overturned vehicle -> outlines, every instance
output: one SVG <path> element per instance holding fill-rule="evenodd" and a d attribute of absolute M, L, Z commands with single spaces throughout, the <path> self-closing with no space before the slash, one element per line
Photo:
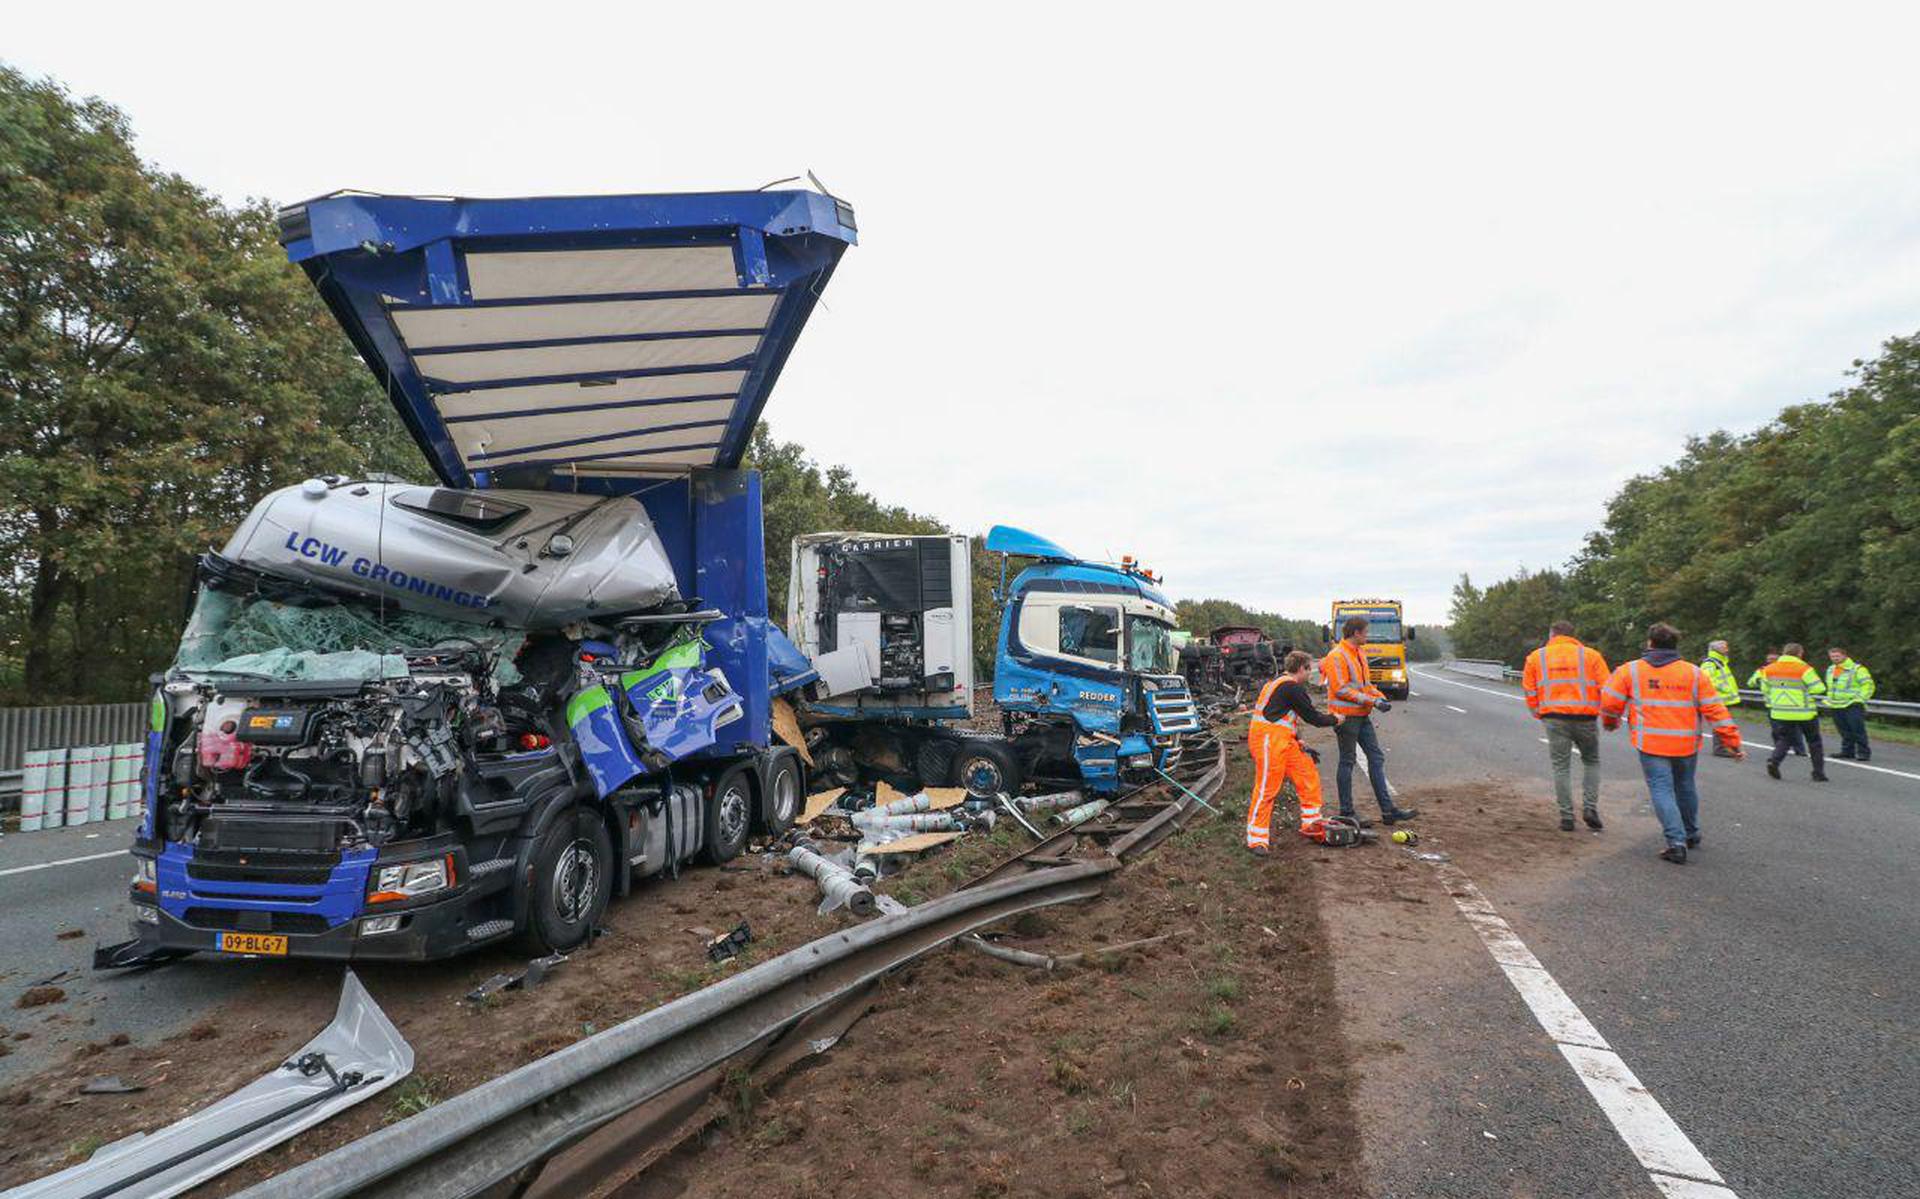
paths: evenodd
<path fill-rule="evenodd" d="M 650 874 L 737 855 L 755 827 L 777 834 L 797 815 L 806 783 L 803 757 L 772 734 L 777 698 L 816 676 L 768 620 L 759 475 L 741 468 L 753 428 L 812 307 L 854 235 L 852 209 L 815 191 L 486 199 L 338 194 L 282 210 L 279 235 L 389 397 L 438 481 L 420 487 L 385 479 L 315 478 L 265 497 L 222 549 L 201 559 L 197 600 L 175 662 L 155 687 L 132 889 L 134 940 L 96 955 L 107 966 L 189 951 L 352 958 L 433 959 L 520 935 L 542 951 L 565 950 L 589 939 L 609 900 Z"/>

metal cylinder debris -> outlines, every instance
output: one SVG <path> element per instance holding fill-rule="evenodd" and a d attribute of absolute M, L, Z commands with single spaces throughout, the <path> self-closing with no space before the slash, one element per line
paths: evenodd
<path fill-rule="evenodd" d="M 1096 817 L 1110 805 L 1111 800 L 1098 800 L 1079 805 L 1059 813 L 1053 818 L 1063 826 L 1072 827 Z"/>
<path fill-rule="evenodd" d="M 789 862 L 796 871 L 807 874 L 815 879 L 823 894 L 822 911 L 830 911 L 843 906 L 855 915 L 863 918 L 872 915 L 876 909 L 875 896 L 854 875 L 852 871 L 826 858 L 805 843 L 793 847 L 788 854 Z"/>

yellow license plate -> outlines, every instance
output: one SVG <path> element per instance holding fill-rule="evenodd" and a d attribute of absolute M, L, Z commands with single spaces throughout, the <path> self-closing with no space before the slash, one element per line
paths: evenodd
<path fill-rule="evenodd" d="M 223 952 L 243 954 L 285 956 L 288 951 L 288 938 L 283 935 L 276 935 L 228 932 L 220 934 L 219 949 Z"/>

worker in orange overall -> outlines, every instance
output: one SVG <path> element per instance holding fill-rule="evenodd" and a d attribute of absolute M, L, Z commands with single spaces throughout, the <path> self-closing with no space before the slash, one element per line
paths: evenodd
<path fill-rule="evenodd" d="M 1618 727 L 1623 714 L 1629 725 L 1632 743 L 1639 755 L 1651 802 L 1664 832 L 1666 845 L 1659 857 L 1683 865 L 1690 851 L 1702 844 L 1698 823 L 1699 800 L 1695 777 L 1702 719 L 1712 726 L 1713 735 L 1737 759 L 1744 758 L 1738 728 L 1718 696 L 1714 683 L 1697 666 L 1678 655 L 1679 632 L 1666 623 L 1650 626 L 1644 655 L 1615 669 L 1601 695 L 1602 723 L 1609 731 Z"/>
<path fill-rule="evenodd" d="M 1299 804 L 1299 832 L 1314 841 L 1324 839 L 1317 751 L 1300 744 L 1298 720 L 1319 727 L 1334 727 L 1344 718 L 1317 711 L 1304 684 L 1313 659 L 1306 652 L 1294 651 L 1287 654 L 1280 674 L 1265 684 L 1255 704 L 1247 738 L 1255 769 L 1246 833 L 1249 851 L 1264 858 L 1269 852 L 1269 831 L 1274 800 L 1285 781 L 1292 781 Z"/>

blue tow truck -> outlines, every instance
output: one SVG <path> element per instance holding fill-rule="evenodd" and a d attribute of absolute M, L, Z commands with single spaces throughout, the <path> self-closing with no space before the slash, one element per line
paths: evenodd
<path fill-rule="evenodd" d="M 177 660 L 155 687 L 133 884 L 134 940 L 96 955 L 107 966 L 193 951 L 363 959 L 434 959 L 519 936 L 546 952 L 586 941 L 609 900 L 642 876 L 739 853 L 753 827 L 777 834 L 793 820 L 807 785 L 801 757 L 771 734 L 774 700 L 816 676 L 767 615 L 759 476 L 739 468 L 753 429 L 798 335 L 856 232 L 853 209 L 831 195 L 791 191 L 487 200 L 336 193 L 281 210 L 279 235 L 392 401 L 438 479 L 421 487 L 382 478 L 314 478 L 264 498 L 224 549 L 200 560 L 200 593 Z"/>

